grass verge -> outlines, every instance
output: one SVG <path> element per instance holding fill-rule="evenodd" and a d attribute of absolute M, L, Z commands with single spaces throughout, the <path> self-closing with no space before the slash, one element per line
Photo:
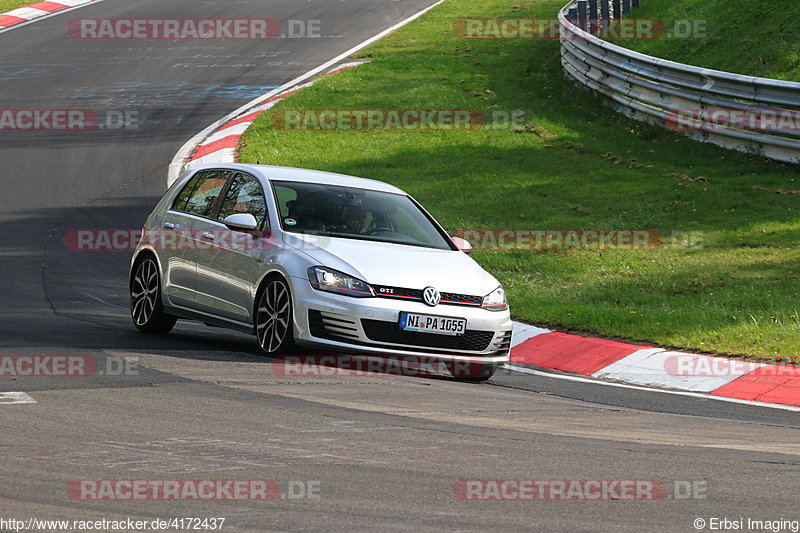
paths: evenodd
<path fill-rule="evenodd" d="M 789 0 L 766 3 L 759 0 L 643 0 L 641 8 L 634 10 L 629 16 L 633 18 L 658 19 L 668 22 L 680 20 L 679 34 L 689 36 L 685 38 L 643 40 L 616 40 L 616 44 L 650 55 L 692 65 L 743 74 L 794 81 L 800 81 L 800 27 L 796 22 L 800 16 L 800 3 Z M 693 27 L 698 31 L 687 31 Z"/>
<path fill-rule="evenodd" d="M 0 14 L 17 8 L 26 6 L 35 3 L 35 0 L 0 0 Z"/>
<path fill-rule="evenodd" d="M 244 136 L 240 151 L 241 161 L 305 167 L 374 178 L 395 184 L 419 199 L 450 232 L 465 228 L 530 229 L 653 229 L 661 233 L 692 232 L 693 241 L 645 251 L 579 250 L 474 252 L 474 257 L 505 284 L 514 316 L 541 325 L 646 341 L 678 348 L 798 361 L 800 357 L 800 228 L 797 169 L 693 141 L 664 130 L 628 120 L 605 107 L 600 99 L 563 78 L 557 41 L 459 40 L 452 23 L 463 17 L 552 18 L 564 0 L 483 0 L 448 0 L 425 16 L 366 49 L 373 62 L 320 81 L 260 117 Z M 488 127 L 475 131 L 289 131 L 274 127 L 274 112 L 294 109 L 427 109 L 526 110 L 526 123 L 513 128 Z"/>

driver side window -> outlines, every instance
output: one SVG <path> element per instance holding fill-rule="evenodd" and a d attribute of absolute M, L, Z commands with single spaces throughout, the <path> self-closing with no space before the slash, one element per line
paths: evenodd
<path fill-rule="evenodd" d="M 246 213 L 252 214 L 255 218 L 259 226 L 263 228 L 267 218 L 266 200 L 261 186 L 257 179 L 249 175 L 241 173 L 237 173 L 232 179 L 229 186 L 222 204 L 218 217 L 220 221 L 233 214 Z"/>

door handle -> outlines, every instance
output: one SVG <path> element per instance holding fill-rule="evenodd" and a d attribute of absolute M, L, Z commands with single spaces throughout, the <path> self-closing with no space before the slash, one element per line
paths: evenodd
<path fill-rule="evenodd" d="M 174 223 L 166 222 L 162 225 L 167 229 L 173 229 L 176 227 Z"/>
<path fill-rule="evenodd" d="M 203 232 L 201 235 L 202 238 L 209 240 L 214 240 L 215 236 L 214 234 L 207 232 Z"/>

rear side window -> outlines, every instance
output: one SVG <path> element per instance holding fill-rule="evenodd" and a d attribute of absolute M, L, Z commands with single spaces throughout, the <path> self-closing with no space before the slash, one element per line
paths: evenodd
<path fill-rule="evenodd" d="M 253 215 L 261 228 L 266 216 L 266 200 L 261 186 L 257 179 L 249 175 L 239 173 L 233 178 L 225 196 L 218 218 L 222 220 L 233 214 L 244 213 L 248 213 Z"/>
<path fill-rule="evenodd" d="M 199 216 L 212 217 L 215 204 L 229 176 L 229 172 L 214 170 L 198 172 L 183 188 L 174 201 L 172 209 Z"/>

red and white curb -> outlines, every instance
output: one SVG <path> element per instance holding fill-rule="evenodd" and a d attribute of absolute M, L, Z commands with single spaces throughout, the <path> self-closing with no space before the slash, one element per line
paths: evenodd
<path fill-rule="evenodd" d="M 241 137 L 259 115 L 271 108 L 283 99 L 315 83 L 316 79 L 284 91 L 270 98 L 262 104 L 247 110 L 240 115 L 232 118 L 220 126 L 197 146 L 183 168 L 187 169 L 196 165 L 212 163 L 235 163 L 237 146 Z M 331 75 L 356 66 L 364 61 L 342 64 L 324 75 Z"/>
<path fill-rule="evenodd" d="M 4 13 L 0 13 L 0 30 L 8 28 L 40 18 L 63 10 L 77 7 L 97 1 L 98 0 L 60 0 L 56 1 L 48 1 L 40 2 L 24 7 L 15 9 Z"/>
<path fill-rule="evenodd" d="M 800 407 L 800 366 L 770 364 L 679 352 L 557 332 L 515 322 L 511 354 L 511 369 L 518 365 L 554 370 L 575 375 L 677 391 L 700 393 L 714 397 L 732 399 L 784 408 L 788 406 Z"/>

